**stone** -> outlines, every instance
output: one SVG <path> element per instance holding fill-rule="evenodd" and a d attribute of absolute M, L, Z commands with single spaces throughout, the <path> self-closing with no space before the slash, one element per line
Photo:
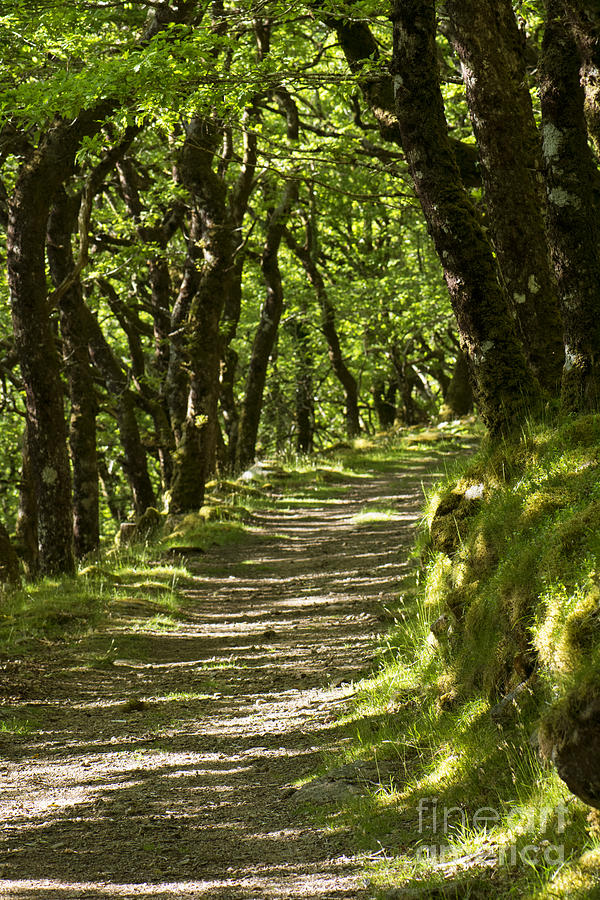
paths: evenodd
<path fill-rule="evenodd" d="M 469 486 L 464 492 L 453 491 L 441 498 L 434 515 L 430 527 L 430 537 L 433 548 L 444 553 L 449 556 L 456 552 L 460 545 L 467 528 L 466 521 L 476 514 L 481 506 L 483 495 L 483 485 Z"/>
<path fill-rule="evenodd" d="M 127 522 L 121 523 L 116 542 L 119 547 L 125 547 L 135 543 L 147 540 L 163 523 L 164 517 L 157 509 L 150 507 L 134 522 Z"/>
<path fill-rule="evenodd" d="M 498 725 L 502 725 L 507 723 L 519 713 L 521 705 L 526 698 L 530 696 L 533 688 L 532 678 L 522 682 L 500 700 L 490 711 L 490 715 L 493 721 Z"/>
<path fill-rule="evenodd" d="M 540 735 L 540 749 L 543 756 L 553 762 L 560 777 L 574 794 L 590 806 L 600 810 L 600 699 L 594 698 L 588 702 L 582 710 L 572 713 L 569 722 L 563 722 L 559 732 L 542 728 Z"/>
<path fill-rule="evenodd" d="M 395 771 L 393 764 L 387 761 L 380 761 L 374 762 L 359 760 L 332 770 L 325 775 L 308 782 L 289 796 L 294 802 L 319 804 L 333 803 L 337 802 L 342 803 L 353 797 L 363 794 L 370 788 L 381 784 L 383 779 L 388 783 L 390 775 Z"/>

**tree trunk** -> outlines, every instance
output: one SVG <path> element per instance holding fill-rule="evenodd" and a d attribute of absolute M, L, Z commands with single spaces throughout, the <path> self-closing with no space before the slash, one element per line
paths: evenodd
<path fill-rule="evenodd" d="M 473 393 L 469 375 L 469 371 L 468 362 L 463 352 L 459 349 L 457 353 L 456 361 L 450 382 L 445 397 L 445 404 L 452 416 L 460 417 L 465 416 L 472 412 L 473 408 Z"/>
<path fill-rule="evenodd" d="M 298 453 L 308 454 L 313 451 L 315 418 L 314 405 L 313 370 L 313 361 L 310 346 L 310 336 L 306 321 L 294 316 L 285 325 L 292 336 L 295 349 L 295 399 L 296 421 L 296 449 Z"/>
<path fill-rule="evenodd" d="M 93 363 L 104 378 L 109 395 L 115 406 L 115 414 L 125 461 L 124 466 L 125 474 L 131 489 L 135 514 L 139 517 L 150 507 L 156 507 L 156 498 L 148 472 L 146 452 L 142 443 L 135 413 L 134 401 L 129 391 L 126 375 L 106 339 L 93 313 L 83 304 L 81 310 L 86 334 Z"/>
<path fill-rule="evenodd" d="M 381 377 L 375 377 L 372 389 L 373 401 L 379 424 L 380 429 L 384 431 L 389 429 L 393 426 L 396 419 L 396 400 L 397 384 L 394 380 L 386 382 L 385 378 Z"/>
<path fill-rule="evenodd" d="M 594 144 L 597 156 L 600 156 L 600 7 L 595 0 L 565 0 L 564 7 L 581 55 L 581 80 L 585 94 L 585 112 L 589 134 Z"/>
<path fill-rule="evenodd" d="M 37 523 L 38 519 L 36 495 L 32 477 L 27 423 L 25 425 L 22 437 L 22 445 L 21 449 L 22 463 L 16 529 L 17 549 L 24 562 L 27 576 L 32 579 L 39 573 L 39 548 Z"/>
<path fill-rule="evenodd" d="M 245 262 L 243 225 L 254 180 L 257 160 L 257 134 L 250 126 L 257 109 L 253 106 L 244 113 L 243 120 L 244 126 L 242 167 L 230 198 L 230 215 L 234 233 L 232 243 L 232 270 L 229 290 L 225 300 L 220 330 L 221 348 L 221 389 L 220 400 L 228 440 L 227 455 L 229 468 L 234 471 L 239 433 L 239 416 L 234 391 L 238 357 L 231 345 L 236 335 L 241 311 L 243 266 Z"/>
<path fill-rule="evenodd" d="M 376 69 L 376 64 L 381 62 L 380 44 L 371 31 L 366 21 L 359 15 L 339 18 L 330 11 L 333 5 L 325 0 L 321 0 L 318 5 L 324 8 L 322 15 L 324 22 L 336 31 L 337 38 L 352 73 L 356 76 L 361 90 L 376 120 L 382 138 L 403 147 L 402 131 L 396 115 L 393 84 L 387 65 Z M 471 186 L 480 186 L 481 180 L 478 165 L 477 149 L 472 145 L 449 138 L 462 177 L 465 183 Z"/>
<path fill-rule="evenodd" d="M 105 459 L 100 455 L 98 459 L 98 467 L 100 484 L 104 498 L 111 516 L 116 523 L 120 525 L 128 516 L 127 510 L 124 510 L 118 500 L 116 489 L 118 480 L 115 475 L 109 472 Z"/>
<path fill-rule="evenodd" d="M 73 523 L 76 555 L 80 558 L 97 548 L 99 544 L 99 494 L 96 439 L 97 400 L 86 337 L 84 318 L 81 312 L 83 301 L 80 283 L 78 279 L 60 298 L 59 305 L 64 364 L 69 390 L 70 404 L 69 437 L 73 475 Z M 73 271 L 74 265 L 71 242 L 80 204 L 79 197 L 69 198 L 62 187 L 57 193 L 49 219 L 47 248 L 50 271 L 54 286 L 58 287 Z"/>
<path fill-rule="evenodd" d="M 247 377 L 246 388 L 240 423 L 237 460 L 237 468 L 242 469 L 253 462 L 263 401 L 263 397 L 268 363 L 275 341 L 283 306 L 283 290 L 278 261 L 278 253 L 287 220 L 293 204 L 297 198 L 298 187 L 296 181 L 289 181 L 286 185 L 280 204 L 270 215 L 267 227 L 267 234 L 261 261 L 261 267 L 267 290 L 265 299 L 253 344 Z"/>
<path fill-rule="evenodd" d="M 169 509 L 179 512 L 202 507 L 206 479 L 215 467 L 217 442 L 217 421 L 221 351 L 219 329 L 220 320 L 232 275 L 232 227 L 226 200 L 226 183 L 212 168 L 218 138 L 221 133 L 210 121 L 197 119 L 190 124 L 179 168 L 181 180 L 190 192 L 194 203 L 184 285 L 185 293 L 180 292 L 181 305 L 189 310 L 185 324 L 185 345 L 183 350 L 189 373 L 189 385 L 185 418 L 179 428 L 179 442 L 174 461 L 174 468 Z M 203 256 L 202 268 L 198 269 L 201 252 Z"/>
<path fill-rule="evenodd" d="M 449 141 L 439 80 L 436 45 L 435 6 L 433 0 L 404 0 L 393 5 L 394 37 L 393 67 L 397 114 L 403 143 L 414 184 L 443 268 L 457 322 L 462 347 L 468 358 L 483 419 L 493 436 L 508 432 L 516 427 L 527 410 L 539 401 L 539 387 L 526 363 L 523 349 L 517 340 L 507 298 L 499 285 L 493 254 L 483 232 L 475 210 L 463 186 Z"/>
<path fill-rule="evenodd" d="M 325 283 L 311 252 L 310 247 L 311 240 L 307 240 L 307 246 L 302 246 L 288 233 L 286 239 L 288 244 L 301 263 L 314 290 L 321 312 L 321 327 L 328 346 L 328 354 L 334 372 L 343 388 L 345 396 L 345 419 L 346 433 L 348 437 L 354 437 L 360 434 L 360 424 L 358 404 L 358 387 L 356 379 L 349 369 L 343 357 L 335 320 L 335 310 L 329 298 Z M 311 229 L 315 227 L 308 225 Z"/>
<path fill-rule="evenodd" d="M 185 207 L 179 200 L 169 208 L 159 224 L 144 224 L 144 206 L 139 189 L 139 177 L 133 160 L 127 157 L 120 161 L 117 167 L 121 192 L 129 213 L 134 220 L 139 238 L 151 247 L 147 261 L 155 352 L 153 366 L 159 381 L 157 396 L 151 399 L 158 443 L 158 453 L 163 487 L 166 491 L 170 485 L 173 471 L 172 458 L 174 439 L 171 431 L 168 411 L 167 388 L 170 353 L 172 286 L 167 253 L 168 244 L 181 224 Z M 131 339 L 131 329 L 126 330 L 127 336 Z M 184 387 L 187 382 L 182 378 Z"/>
<path fill-rule="evenodd" d="M 5 583 L 17 584 L 20 580 L 20 570 L 19 559 L 12 545 L 6 528 L 0 522 L 0 584 Z"/>
<path fill-rule="evenodd" d="M 471 120 L 478 147 L 486 202 L 489 212 L 489 231 L 528 360 L 543 389 L 553 396 L 558 396 L 564 353 L 556 283 L 550 261 L 544 225 L 540 143 L 534 119 L 524 58 L 524 38 L 519 31 L 511 0 L 447 0 L 445 8 L 450 18 L 450 37 L 461 62 Z"/>
<path fill-rule="evenodd" d="M 584 112 L 584 94 L 580 79 L 580 55 L 562 0 L 547 0 L 547 18 L 540 68 L 540 96 L 542 111 L 543 150 L 548 196 L 547 219 L 549 237 L 562 306 L 566 355 L 563 373 L 562 398 L 565 408 L 573 411 L 597 407 L 600 400 L 600 265 L 597 193 L 598 173 L 589 147 Z"/>

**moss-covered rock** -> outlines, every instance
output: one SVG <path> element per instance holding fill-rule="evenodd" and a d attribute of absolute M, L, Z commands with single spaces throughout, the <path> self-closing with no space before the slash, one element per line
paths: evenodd
<path fill-rule="evenodd" d="M 126 522 L 121 524 L 117 537 L 117 545 L 120 547 L 128 546 L 132 544 L 142 542 L 147 540 L 156 534 L 163 524 L 166 517 L 153 507 L 149 507 L 135 522 Z"/>
<path fill-rule="evenodd" d="M 550 713 L 540 730 L 540 750 L 543 756 L 554 763 L 559 775 L 575 795 L 591 806 L 600 809 L 600 681 L 596 672 L 590 681 L 573 689 Z"/>
<path fill-rule="evenodd" d="M 430 534 L 431 544 L 434 550 L 442 552 L 449 556 L 456 552 L 468 530 L 467 520 L 471 519 L 481 507 L 483 492 L 483 485 L 469 487 L 462 491 L 451 491 L 441 498 L 434 513 L 430 526 Z"/>

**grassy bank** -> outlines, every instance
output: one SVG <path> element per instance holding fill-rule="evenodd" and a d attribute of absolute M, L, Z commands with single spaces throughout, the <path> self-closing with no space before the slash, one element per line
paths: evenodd
<path fill-rule="evenodd" d="M 597 814 L 558 777 L 554 759 L 572 787 L 587 800 L 598 802 L 600 675 L 600 417 L 588 416 L 553 427 L 529 428 L 519 442 L 484 448 L 449 474 L 428 497 L 418 547 L 419 570 L 399 600 L 395 629 L 382 648 L 378 674 L 358 685 L 357 701 L 345 721 L 354 727 L 354 739 L 346 758 L 376 758 L 387 775 L 380 786 L 330 817 L 331 828 L 351 827 L 362 850 L 376 897 L 490 897 L 600 897 L 600 846 Z"/>

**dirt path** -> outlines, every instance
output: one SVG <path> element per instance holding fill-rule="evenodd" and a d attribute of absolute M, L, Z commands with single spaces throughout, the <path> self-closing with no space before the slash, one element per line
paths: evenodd
<path fill-rule="evenodd" d="M 377 633 L 387 628 L 384 609 L 406 571 L 406 558 L 421 500 L 421 484 L 442 468 L 442 454 L 401 472 L 372 476 L 340 491 L 339 499 L 318 509 L 278 509 L 261 513 L 254 536 L 232 548 L 217 548 L 190 562 L 195 578 L 188 591 L 187 619 L 171 631 L 132 631 L 127 615 L 114 619 L 106 630 L 65 648 L 54 648 L 32 660 L 5 663 L 0 684 L 16 711 L 28 711 L 41 726 L 31 735 L 0 735 L 0 897 L 53 898 L 155 897 L 166 898 L 316 898 L 327 900 L 368 897 L 350 834 L 314 827 L 289 786 L 323 764 L 323 754 L 348 738 L 336 720 L 354 681 L 372 665 Z M 395 506 L 397 518 L 383 522 L 357 522 L 352 518 L 375 502 Z M 90 668 L 90 654 L 106 652 L 113 664 Z"/>

